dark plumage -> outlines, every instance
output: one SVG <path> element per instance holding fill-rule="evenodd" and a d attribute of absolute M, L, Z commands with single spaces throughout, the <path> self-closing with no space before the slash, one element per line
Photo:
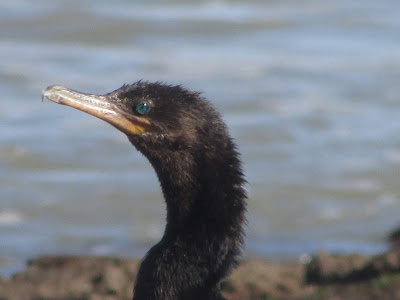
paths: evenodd
<path fill-rule="evenodd" d="M 147 157 L 157 174 L 166 203 L 167 211 L 167 224 L 161 241 L 151 248 L 142 261 L 135 285 L 133 299 L 223 299 L 220 293 L 220 283 L 231 271 L 235 264 L 243 243 L 246 203 L 245 182 L 238 153 L 225 125 L 219 114 L 208 101 L 196 93 L 181 87 L 139 81 L 131 85 L 125 85 L 113 92 L 100 96 L 79 93 L 60 86 L 51 86 L 42 93 L 44 97 L 61 104 L 68 105 L 103 119 L 125 133 L 132 144 Z"/>

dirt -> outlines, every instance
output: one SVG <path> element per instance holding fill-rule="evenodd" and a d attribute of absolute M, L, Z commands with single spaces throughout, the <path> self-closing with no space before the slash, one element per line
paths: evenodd
<path fill-rule="evenodd" d="M 347 299 L 400 299 L 400 247 L 395 246 L 386 252 L 373 256 L 369 256 L 357 254 L 347 255 L 335 255 L 323 251 L 314 256 L 308 263 L 287 262 L 280 263 L 256 259 L 244 260 L 222 286 L 224 296 L 228 299 L 309 299 L 313 300 L 320 299 L 328 300 Z M 132 288 L 140 260 L 100 257 L 58 256 L 43 256 L 28 262 L 27 269 L 8 278 L 0 276 L 0 300 L 6 299 L 69 300 L 132 299 Z"/>

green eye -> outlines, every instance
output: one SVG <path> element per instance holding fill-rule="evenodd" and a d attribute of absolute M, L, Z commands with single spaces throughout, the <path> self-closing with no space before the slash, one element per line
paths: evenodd
<path fill-rule="evenodd" d="M 149 111 L 150 107 L 149 104 L 145 103 L 141 103 L 136 106 L 136 111 L 140 114 L 145 114 Z"/>

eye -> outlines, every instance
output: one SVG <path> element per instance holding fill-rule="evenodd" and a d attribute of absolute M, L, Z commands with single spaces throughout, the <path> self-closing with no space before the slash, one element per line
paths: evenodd
<path fill-rule="evenodd" d="M 145 114 L 149 111 L 150 107 L 148 103 L 141 103 L 136 106 L 136 111 L 140 114 Z"/>

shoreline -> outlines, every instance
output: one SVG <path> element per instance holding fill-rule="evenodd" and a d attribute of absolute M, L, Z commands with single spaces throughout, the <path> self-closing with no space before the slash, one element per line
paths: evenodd
<path fill-rule="evenodd" d="M 304 264 L 297 262 L 276 262 L 271 260 L 257 259 L 250 259 L 242 260 L 239 265 L 222 285 L 223 295 L 228 299 L 366 299 L 400 299 L 400 247 L 395 246 L 389 250 L 377 255 L 367 255 L 357 254 L 337 255 L 321 251 L 311 258 L 310 262 Z M 63 299 L 79 300 L 116 299 L 131 299 L 134 280 L 140 263 L 140 259 L 126 259 L 107 257 L 51 255 L 36 258 L 28 262 L 25 270 L 8 277 L 0 277 L 0 300 L 10 299 L 14 300 L 23 299 Z"/>

